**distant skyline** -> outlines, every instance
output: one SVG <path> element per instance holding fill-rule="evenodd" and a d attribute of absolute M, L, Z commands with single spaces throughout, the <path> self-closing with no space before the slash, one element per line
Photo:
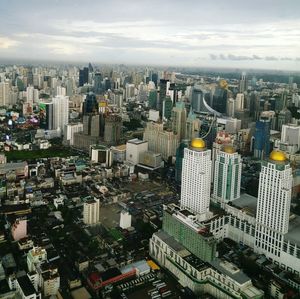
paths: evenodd
<path fill-rule="evenodd" d="M 281 1 L 277 0 L 227 1 L 165 0 L 139 1 L 133 0 L 87 1 L 67 0 L 45 1 L 31 0 L 24 1 L 2 0 L 0 4 L 0 59 L 33 59 L 44 60 L 107 63 L 144 64 L 197 67 L 228 68 L 273 69 L 300 71 L 300 1 L 296 0 Z"/>

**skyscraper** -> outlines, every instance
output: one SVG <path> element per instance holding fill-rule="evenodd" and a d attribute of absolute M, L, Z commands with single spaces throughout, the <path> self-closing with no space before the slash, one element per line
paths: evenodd
<path fill-rule="evenodd" d="M 173 132 L 179 135 L 178 139 L 180 140 L 184 138 L 185 135 L 186 111 L 184 102 L 180 101 L 181 102 L 177 102 L 175 107 L 172 110 L 172 114 L 171 112 L 172 118 L 172 128 Z"/>
<path fill-rule="evenodd" d="M 69 113 L 69 97 L 65 96 L 57 96 L 53 98 L 52 97 L 53 107 L 53 129 L 55 130 L 60 129 L 62 133 L 65 129 L 65 125 L 69 124 L 68 123 Z"/>
<path fill-rule="evenodd" d="M 173 103 L 170 97 L 171 96 L 166 96 L 164 100 L 163 101 L 162 113 L 163 119 L 169 120 L 171 117 L 172 113 Z"/>
<path fill-rule="evenodd" d="M 199 136 L 201 124 L 200 121 L 192 110 L 192 108 L 189 113 L 188 117 L 186 121 L 186 127 L 185 138 L 189 140 L 191 140 L 194 138 L 200 137 Z"/>
<path fill-rule="evenodd" d="M 89 75 L 89 69 L 86 67 L 85 67 L 81 70 L 79 70 L 79 86 L 83 86 L 86 83 L 88 83 Z"/>
<path fill-rule="evenodd" d="M 269 155 L 270 149 L 270 119 L 261 117 L 259 121 L 256 122 L 255 134 L 254 139 L 255 137 L 254 144 L 254 155 L 256 158 L 263 159 Z"/>
<path fill-rule="evenodd" d="M 242 168 L 241 157 L 235 150 L 232 146 L 226 145 L 217 153 L 216 157 L 214 175 L 214 185 L 213 198 L 222 203 L 226 203 L 240 197 L 241 171 Z"/>
<path fill-rule="evenodd" d="M 161 79 L 160 82 L 159 87 L 160 85 L 159 95 L 157 103 L 157 109 L 160 113 L 160 115 L 162 115 L 163 103 L 164 100 L 166 96 L 167 84 L 168 81 L 169 83 L 169 80 Z"/>
<path fill-rule="evenodd" d="M 100 73 L 96 73 L 94 79 L 94 92 L 97 94 L 101 94 L 102 90 L 103 90 L 102 81 L 103 81 L 102 74 Z"/>
<path fill-rule="evenodd" d="M 83 222 L 88 225 L 94 225 L 100 222 L 100 199 L 94 198 L 89 198 L 84 202 L 83 207 Z"/>
<path fill-rule="evenodd" d="M 104 139 L 105 142 L 109 144 L 115 145 L 119 143 L 121 135 L 122 119 L 119 115 L 113 114 L 109 114 L 105 119 Z"/>
<path fill-rule="evenodd" d="M 148 105 L 150 109 L 156 109 L 157 105 L 157 90 L 150 90 L 149 92 L 148 101 Z"/>
<path fill-rule="evenodd" d="M 188 147 L 190 141 L 185 139 L 179 144 L 179 146 L 176 151 L 176 155 L 175 172 L 175 178 L 176 182 L 180 183 L 181 182 L 182 168 L 182 163 L 184 155 L 184 149 Z"/>
<path fill-rule="evenodd" d="M 272 151 L 270 155 L 270 159 L 263 161 L 259 180 L 258 201 L 256 216 L 255 246 L 258 253 L 265 253 L 276 260 L 280 258 L 283 248 L 284 235 L 288 232 L 291 197 L 292 181 L 292 170 L 289 163 L 287 161 L 284 153 L 279 151 Z"/>
<path fill-rule="evenodd" d="M 247 84 L 248 83 L 247 81 L 247 77 L 245 72 L 243 72 L 240 79 L 239 84 L 239 92 L 242 93 L 247 90 L 247 86 L 248 88 Z"/>
<path fill-rule="evenodd" d="M 224 88 L 220 87 L 217 87 L 213 96 L 213 103 L 212 108 L 216 110 L 217 112 L 224 113 L 225 115 L 227 108 L 227 90 Z"/>
<path fill-rule="evenodd" d="M 0 106 L 5 106 L 9 105 L 9 83 L 7 82 L 0 82 Z"/>
<path fill-rule="evenodd" d="M 190 147 L 184 149 L 184 155 L 182 169 L 182 177 L 181 204 L 182 208 L 187 208 L 197 214 L 203 214 L 209 211 L 210 195 L 211 173 L 211 150 L 206 149 L 205 142 L 200 138 L 196 138 L 191 141 Z"/>
<path fill-rule="evenodd" d="M 98 103 L 95 94 L 93 92 L 89 92 L 86 96 L 86 97 L 83 103 L 83 114 L 86 115 L 84 114 L 94 113 L 98 113 L 99 107 L 98 108 Z"/>
<path fill-rule="evenodd" d="M 192 91 L 192 99 L 191 106 L 194 112 L 200 113 L 202 111 L 203 107 L 203 93 L 200 87 L 195 86 Z"/>

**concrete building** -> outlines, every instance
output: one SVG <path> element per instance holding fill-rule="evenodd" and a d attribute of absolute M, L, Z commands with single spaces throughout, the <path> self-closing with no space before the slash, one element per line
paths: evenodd
<path fill-rule="evenodd" d="M 187 208 L 196 213 L 201 215 L 206 213 L 209 211 L 210 195 L 211 171 L 211 150 L 207 150 L 205 146 L 205 142 L 200 138 L 196 138 L 191 141 L 190 147 L 184 149 L 184 155 L 182 167 L 182 180 L 181 199 L 180 201 L 181 207 Z"/>
<path fill-rule="evenodd" d="M 119 115 L 115 114 L 109 114 L 105 119 L 105 120 L 104 141 L 109 144 L 113 145 L 117 145 L 119 143 L 121 136 L 122 119 Z"/>
<path fill-rule="evenodd" d="M 27 263 L 28 271 L 30 272 L 35 270 L 36 266 L 47 260 L 47 253 L 45 249 L 40 247 L 35 247 L 29 251 L 27 255 Z"/>
<path fill-rule="evenodd" d="M 53 129 L 55 130 L 59 130 L 63 133 L 64 133 L 65 127 L 68 123 L 69 117 L 69 97 L 65 96 L 57 96 L 53 98 L 52 97 L 53 107 Z"/>
<path fill-rule="evenodd" d="M 241 157 L 235 150 L 232 146 L 225 146 L 217 153 L 215 162 L 214 179 L 213 198 L 218 201 L 221 205 L 227 202 L 231 201 L 240 197 L 241 174 L 242 166 Z"/>
<path fill-rule="evenodd" d="M 132 139 L 126 142 L 126 161 L 132 164 L 132 165 L 136 165 L 139 163 L 139 159 L 140 155 L 141 154 L 147 151 L 148 151 L 148 142 L 146 141 L 140 140 L 136 138 L 137 139 Z"/>
<path fill-rule="evenodd" d="M 281 254 L 283 247 L 284 235 L 288 232 L 292 182 L 292 170 L 289 163 L 286 160 L 285 154 L 280 151 L 272 151 L 269 160 L 263 162 L 260 174 L 258 196 L 258 200 L 256 218 L 256 222 L 255 247 L 257 252 L 266 254 L 276 260 L 280 260 Z"/>
<path fill-rule="evenodd" d="M 264 293 L 253 286 L 250 278 L 234 265 L 227 261 L 216 258 L 215 254 L 216 246 L 216 240 L 205 223 L 198 222 L 195 215 L 186 209 L 181 209 L 173 204 L 164 207 L 163 222 L 163 229 L 153 234 L 149 246 L 149 253 L 162 266 L 166 268 L 177 278 L 181 285 L 189 287 L 196 295 L 207 293 L 217 298 L 223 299 L 238 298 L 258 299 L 263 298 Z"/>
<path fill-rule="evenodd" d="M 300 125 L 291 124 L 285 125 L 286 124 L 282 125 L 281 138 L 281 142 L 290 145 L 296 145 L 299 151 L 300 147 Z"/>
<path fill-rule="evenodd" d="M 186 130 L 186 111 L 184 102 L 177 102 L 175 107 L 172 110 L 171 116 L 172 120 L 172 129 L 174 133 L 178 135 L 178 139 L 180 140 L 184 138 Z"/>
<path fill-rule="evenodd" d="M 143 140 L 148 141 L 148 147 L 149 151 L 151 151 L 162 154 L 163 159 L 167 159 L 171 156 L 175 156 L 179 141 L 178 139 L 178 135 L 173 133 L 172 131 L 164 130 L 163 125 L 162 123 L 158 123 L 148 122 L 145 131 L 144 130 Z"/>
<path fill-rule="evenodd" d="M 17 218 L 14 222 L 11 228 L 12 238 L 13 236 L 14 241 L 18 241 L 21 239 L 25 238 L 27 235 L 27 219 L 25 218 Z"/>
<path fill-rule="evenodd" d="M 111 149 L 104 145 L 93 145 L 92 147 L 91 145 L 90 152 L 91 162 L 103 164 L 106 168 L 111 167 L 113 161 L 112 158 L 112 154 Z"/>
<path fill-rule="evenodd" d="M 67 124 L 65 130 L 64 140 L 68 145 L 73 146 L 74 144 L 74 134 L 83 131 L 83 124 L 81 123 L 70 123 L 72 124 Z"/>
<path fill-rule="evenodd" d="M 100 200 L 96 198 L 89 198 L 85 200 L 83 207 L 83 222 L 87 225 L 94 225 L 99 223 L 100 221 Z"/>
<path fill-rule="evenodd" d="M 120 222 L 119 226 L 123 229 L 127 229 L 127 228 L 131 227 L 131 218 L 132 218 L 128 211 L 122 210 L 120 214 Z"/>
<path fill-rule="evenodd" d="M 198 138 L 199 136 L 201 125 L 200 120 L 197 118 L 195 112 L 194 114 L 192 110 L 189 111 L 188 117 L 186 121 L 185 138 L 185 139 L 190 140 L 191 140 L 194 138 Z"/>

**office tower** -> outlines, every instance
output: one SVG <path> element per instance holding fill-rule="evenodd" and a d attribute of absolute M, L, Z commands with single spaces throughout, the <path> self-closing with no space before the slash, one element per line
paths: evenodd
<path fill-rule="evenodd" d="M 65 129 L 64 142 L 66 144 L 72 146 L 74 145 L 74 134 L 77 133 L 82 132 L 83 130 L 83 124 L 81 123 L 69 123 L 71 124 L 67 124 Z"/>
<path fill-rule="evenodd" d="M 166 96 L 164 100 L 163 99 L 162 116 L 164 120 L 169 120 L 171 117 L 172 113 L 173 103 L 170 97 L 171 96 Z"/>
<path fill-rule="evenodd" d="M 280 151 L 272 151 L 270 155 L 270 159 L 263 161 L 259 180 L 259 184 L 257 205 L 256 220 L 255 247 L 258 253 L 264 253 L 273 259 L 278 260 L 282 254 L 284 237 L 288 231 L 292 183 L 292 170 L 289 163 L 287 161 L 284 153 Z"/>
<path fill-rule="evenodd" d="M 256 122 L 256 125 L 254 139 L 254 157 L 261 159 L 265 159 L 269 155 L 270 149 L 270 119 L 261 117 L 259 121 Z"/>
<path fill-rule="evenodd" d="M 119 115 L 113 114 L 109 114 L 105 119 L 104 139 L 105 142 L 109 144 L 115 145 L 119 143 L 121 136 L 122 119 Z"/>
<path fill-rule="evenodd" d="M 89 92 L 86 96 L 86 97 L 83 103 L 83 114 L 98 113 L 99 107 L 96 97 L 96 96 L 93 92 Z"/>
<path fill-rule="evenodd" d="M 233 98 L 229 98 L 227 101 L 227 113 L 226 111 L 227 116 L 232 117 L 234 117 L 235 113 L 235 108 L 236 102 Z"/>
<path fill-rule="evenodd" d="M 184 138 L 186 129 L 186 111 L 184 102 L 180 101 L 181 102 L 177 102 L 175 107 L 172 110 L 171 116 L 172 120 L 172 130 L 176 135 L 177 133 L 178 137 L 179 141 Z"/>
<path fill-rule="evenodd" d="M 57 86 L 56 89 L 56 95 L 66 96 L 66 88 L 61 86 Z"/>
<path fill-rule="evenodd" d="M 138 87 L 138 101 L 141 102 L 146 102 L 147 100 L 147 85 L 142 82 L 141 82 Z"/>
<path fill-rule="evenodd" d="M 108 168 L 112 166 L 112 152 L 109 147 L 108 147 L 104 145 L 92 145 L 90 148 L 90 154 L 91 162 L 98 163 L 102 165 L 103 166 Z"/>
<path fill-rule="evenodd" d="M 163 125 L 162 123 L 158 123 L 148 122 L 143 135 L 143 140 L 149 141 L 148 142 L 149 151 L 152 151 L 156 153 L 161 153 L 163 158 L 163 159 L 167 160 L 170 156 L 175 156 L 179 141 L 178 139 L 178 135 L 173 133 L 172 131 L 166 130 L 163 129 Z"/>
<path fill-rule="evenodd" d="M 86 67 L 85 67 L 81 70 L 79 70 L 79 85 L 80 87 L 87 83 L 88 83 L 89 75 L 89 69 Z"/>
<path fill-rule="evenodd" d="M 31 105 L 33 105 L 34 99 L 34 87 L 32 86 L 28 86 L 26 90 L 26 102 L 30 104 Z"/>
<path fill-rule="evenodd" d="M 88 69 L 91 74 L 94 70 L 92 65 L 89 61 L 88 68 Z"/>
<path fill-rule="evenodd" d="M 102 74 L 100 73 L 96 73 L 94 79 L 94 92 L 97 94 L 101 94 L 103 90 L 102 81 L 103 81 Z"/>
<path fill-rule="evenodd" d="M 207 150 L 205 143 L 201 138 L 196 138 L 191 141 L 190 147 L 184 149 L 184 155 L 182 167 L 182 178 L 181 201 L 180 200 L 181 207 L 189 209 L 195 213 L 199 214 L 203 214 L 209 212 L 210 195 L 211 173 L 211 150 Z"/>
<path fill-rule="evenodd" d="M 243 93 L 239 93 L 236 95 L 235 106 L 235 110 L 242 111 L 240 110 L 244 110 L 244 105 L 245 97 Z"/>
<path fill-rule="evenodd" d="M 231 201 L 240 197 L 241 172 L 242 168 L 241 157 L 235 150 L 232 146 L 226 145 L 217 153 L 216 157 L 214 173 L 214 182 L 213 197 L 222 204 L 227 203 Z"/>
<path fill-rule="evenodd" d="M 67 96 L 71 97 L 73 94 L 73 86 L 74 88 L 73 80 L 69 78 L 66 83 L 66 92 Z"/>
<path fill-rule="evenodd" d="M 179 145 L 179 146 L 176 151 L 176 155 L 175 170 L 175 180 L 178 184 L 179 183 L 181 182 L 182 170 L 182 163 L 184 155 L 184 149 L 188 147 L 189 145 L 189 140 L 184 139 Z"/>
<path fill-rule="evenodd" d="M 192 90 L 192 97 L 191 106 L 194 112 L 199 113 L 202 111 L 203 111 L 204 106 L 203 101 L 203 91 L 198 86 L 194 86 L 194 88 Z"/>
<path fill-rule="evenodd" d="M 151 81 L 153 81 L 154 82 L 156 87 L 157 87 L 158 81 L 158 74 L 156 73 L 152 73 L 151 77 Z"/>
<path fill-rule="evenodd" d="M 281 130 L 283 125 L 290 123 L 292 119 L 292 114 L 289 109 L 288 110 L 285 106 L 284 110 L 283 108 L 278 115 L 278 126 L 277 128 L 280 132 Z"/>
<path fill-rule="evenodd" d="M 33 74 L 32 69 L 28 69 L 27 74 L 27 84 L 29 85 L 33 85 Z"/>
<path fill-rule="evenodd" d="M 160 82 L 159 87 L 160 85 L 159 94 L 159 95 L 157 103 L 157 109 L 160 113 L 160 115 L 162 115 L 163 103 L 164 100 L 166 96 L 167 84 L 168 81 L 169 83 L 169 80 L 161 79 Z"/>
<path fill-rule="evenodd" d="M 111 89 L 111 83 L 110 79 L 106 77 L 105 79 L 104 77 L 103 83 L 103 87 L 105 91 L 107 91 Z"/>
<path fill-rule="evenodd" d="M 148 102 L 148 107 L 151 109 L 156 109 L 157 105 L 157 90 L 151 90 L 149 91 Z"/>
<path fill-rule="evenodd" d="M 53 130 L 54 128 L 54 105 L 52 101 L 50 100 L 45 100 L 47 99 L 40 101 L 39 106 L 39 112 L 40 126 L 42 129 L 49 130 Z"/>
<path fill-rule="evenodd" d="M 69 112 L 69 97 L 65 96 L 57 96 L 53 98 L 52 97 L 53 107 L 53 129 L 56 130 L 60 129 L 62 133 L 66 127 L 64 126 L 68 124 Z"/>
<path fill-rule="evenodd" d="M 247 83 L 247 78 L 246 73 L 243 72 L 240 79 L 239 84 L 239 92 L 242 93 L 246 91 L 248 86 L 247 85 L 248 81 Z"/>
<path fill-rule="evenodd" d="M 125 86 L 125 98 L 127 102 L 129 99 L 134 97 L 135 95 L 135 85 L 133 84 L 128 84 L 128 82 Z"/>
<path fill-rule="evenodd" d="M 84 224 L 89 225 L 94 225 L 99 223 L 100 221 L 100 199 L 94 198 L 89 198 L 87 199 L 86 199 L 83 205 L 83 220 Z"/>
<path fill-rule="evenodd" d="M 213 96 L 213 103 L 212 108 L 221 113 L 226 113 L 227 107 L 227 90 L 224 88 L 220 86 L 216 88 L 216 89 Z"/>
<path fill-rule="evenodd" d="M 299 151 L 300 147 L 300 125 L 292 124 L 288 124 L 290 125 L 282 125 L 281 136 L 281 142 L 290 145 L 296 145 Z"/>
<path fill-rule="evenodd" d="M 9 105 L 9 83 L 7 82 L 0 82 L 0 106 L 5 106 Z"/>
<path fill-rule="evenodd" d="M 199 136 L 200 131 L 201 127 L 200 118 L 199 120 L 191 108 L 188 117 L 186 121 L 186 128 L 185 139 L 191 140 L 194 138 L 198 138 Z"/>

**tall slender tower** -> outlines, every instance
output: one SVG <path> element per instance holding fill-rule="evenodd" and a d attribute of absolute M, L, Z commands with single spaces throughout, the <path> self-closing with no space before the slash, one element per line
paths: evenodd
<path fill-rule="evenodd" d="M 185 135 L 186 113 L 185 104 L 181 101 L 180 101 L 176 103 L 176 105 L 172 110 L 172 114 L 171 112 L 172 118 L 172 129 L 174 133 L 178 134 L 179 137 L 178 138 L 180 141 Z"/>
<path fill-rule="evenodd" d="M 182 167 L 182 179 L 181 202 L 181 206 L 184 208 L 188 208 L 195 213 L 200 214 L 205 213 L 209 211 L 210 195 L 211 169 L 211 150 L 206 149 L 205 142 L 200 138 L 194 138 L 191 142 L 190 147 L 184 149 L 184 155 Z"/>
<path fill-rule="evenodd" d="M 259 180 L 258 201 L 256 217 L 255 247 L 257 252 L 262 253 L 266 253 L 275 260 L 279 258 L 283 247 L 284 235 L 288 232 L 292 182 L 292 170 L 289 163 L 286 161 L 286 157 L 284 153 L 280 151 L 272 151 L 269 160 L 263 161 L 262 167 Z"/>
<path fill-rule="evenodd" d="M 191 140 L 194 138 L 200 137 L 199 136 L 201 124 L 200 121 L 196 116 L 192 109 L 191 109 L 188 115 L 188 117 L 186 121 L 186 128 L 185 135 L 185 139 Z"/>
<path fill-rule="evenodd" d="M 235 150 L 232 146 L 228 145 L 222 148 L 216 155 L 215 168 L 214 173 L 215 173 L 213 197 L 221 203 L 226 203 L 240 197 L 241 170 L 242 166 L 241 157 Z"/>

